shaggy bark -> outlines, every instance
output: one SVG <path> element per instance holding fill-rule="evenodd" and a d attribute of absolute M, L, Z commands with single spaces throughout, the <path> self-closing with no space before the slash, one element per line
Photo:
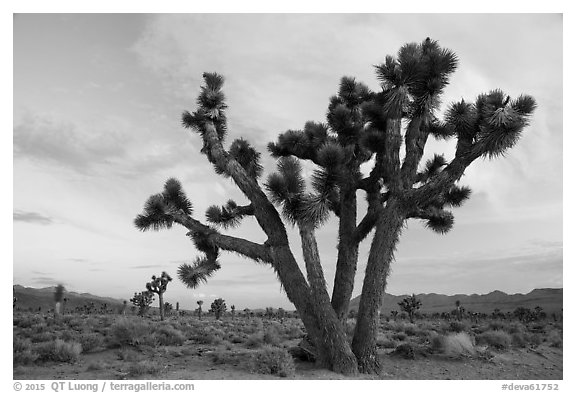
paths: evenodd
<path fill-rule="evenodd" d="M 387 205 L 377 219 L 374 237 L 371 246 L 363 284 L 357 319 L 352 345 L 352 349 L 358 360 L 359 371 L 365 373 L 377 373 L 381 370 L 376 351 L 376 341 L 378 321 L 378 314 L 385 288 L 386 280 L 390 270 L 390 266 L 398 239 L 404 222 L 404 217 L 397 202 L 389 200 Z"/>
<path fill-rule="evenodd" d="M 349 305 L 354 287 L 354 280 L 356 273 L 358 258 L 358 248 L 360 240 L 354 237 L 354 232 L 356 228 L 357 210 L 357 203 L 355 188 L 349 188 L 341 192 L 340 207 L 340 215 L 338 237 L 338 253 L 335 277 L 331 304 L 339 320 L 345 321 L 348 313 Z"/>

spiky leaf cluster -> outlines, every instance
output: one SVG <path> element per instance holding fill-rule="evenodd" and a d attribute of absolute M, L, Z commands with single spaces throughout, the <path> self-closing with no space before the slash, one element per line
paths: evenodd
<path fill-rule="evenodd" d="M 307 122 L 302 130 L 289 130 L 279 135 L 277 143 L 272 142 L 268 144 L 268 149 L 272 156 L 277 157 L 289 156 L 293 155 L 302 159 L 306 159 L 315 160 L 317 151 L 320 146 L 330 139 L 327 126 L 325 124 L 314 122 Z"/>
<path fill-rule="evenodd" d="M 270 194 L 271 199 L 274 203 L 282 206 L 282 211 L 285 218 L 293 224 L 300 222 L 310 224 L 315 226 L 321 224 L 328 216 L 330 208 L 330 201 L 326 193 L 310 194 L 305 191 L 306 186 L 305 181 L 301 173 L 302 169 L 298 160 L 292 157 L 283 157 L 278 160 L 277 167 L 278 171 L 270 175 L 265 185 Z M 327 173 L 317 169 L 316 174 Z M 320 187 L 320 180 L 318 180 L 318 187 Z"/>
<path fill-rule="evenodd" d="M 163 192 L 149 197 L 144 206 L 143 212 L 136 217 L 134 221 L 135 226 L 142 231 L 152 230 L 157 231 L 161 229 L 170 229 L 174 222 L 173 213 L 183 213 L 187 215 L 192 215 L 192 205 L 185 194 L 179 181 L 173 178 L 166 180 Z"/>
<path fill-rule="evenodd" d="M 394 118 L 399 118 L 406 114 L 413 116 L 424 116 L 425 120 L 431 120 L 433 111 L 439 107 L 439 96 L 448 83 L 449 77 L 456 69 L 458 61 L 457 57 L 452 51 L 440 47 L 436 41 L 427 38 L 420 44 L 410 43 L 401 47 L 396 58 L 392 56 L 387 56 L 384 63 L 376 66 L 376 75 L 380 82 L 383 89 L 384 101 L 383 107 L 389 117 Z"/>
<path fill-rule="evenodd" d="M 370 101 L 373 95 L 367 86 L 350 77 L 343 77 L 340 82 L 339 90 L 337 95 L 330 98 L 327 114 L 327 121 L 330 128 L 337 136 L 339 143 L 343 146 L 350 144 L 355 144 L 358 140 L 366 122 L 362 110 L 365 103 Z"/>
<path fill-rule="evenodd" d="M 172 279 L 169 274 L 164 271 L 159 277 L 155 276 L 156 275 L 152 276 L 152 280 L 146 284 L 146 289 L 151 292 L 159 294 L 163 293 L 166 291 L 168 283 L 172 281 Z"/>
<path fill-rule="evenodd" d="M 254 149 L 246 140 L 241 138 L 234 140 L 229 150 L 230 155 L 242 166 L 251 177 L 258 178 L 262 175 L 263 168 L 260 162 L 260 158 L 261 154 Z"/>
<path fill-rule="evenodd" d="M 451 128 L 460 140 L 467 141 L 468 151 L 474 151 L 476 154 L 491 158 L 503 155 L 509 149 L 515 145 L 520 138 L 522 129 L 529 124 L 529 118 L 537 106 L 532 96 L 522 95 L 514 100 L 497 89 L 486 94 L 479 95 L 474 104 L 462 101 L 451 104 L 446 113 L 445 119 L 447 127 Z"/>
<path fill-rule="evenodd" d="M 191 264 L 181 264 L 178 269 L 177 273 L 179 278 L 188 288 L 193 289 L 197 288 L 201 284 L 207 282 L 208 278 L 212 276 L 221 267 L 217 260 L 204 257 L 205 258 L 198 258 Z"/>
<path fill-rule="evenodd" d="M 405 298 L 400 302 L 397 304 L 400 306 L 401 310 L 409 314 L 411 314 L 421 307 L 422 303 L 421 302 L 416 296 L 417 295 L 413 294 L 409 297 Z"/>
<path fill-rule="evenodd" d="M 207 121 L 212 122 L 216 129 L 219 139 L 223 141 L 227 131 L 227 127 L 225 111 L 227 107 L 225 103 L 225 96 L 222 90 L 224 80 L 223 76 L 216 73 L 203 73 L 204 84 L 201 88 L 201 91 L 197 99 L 198 109 L 193 113 L 185 111 L 182 116 L 182 124 L 187 128 L 195 129 L 203 138 L 205 133 Z"/>
<path fill-rule="evenodd" d="M 237 227 L 245 216 L 243 212 L 233 200 L 229 200 L 226 205 L 222 206 L 213 205 L 208 208 L 205 215 L 207 220 L 212 223 L 220 226 L 225 229 Z"/>

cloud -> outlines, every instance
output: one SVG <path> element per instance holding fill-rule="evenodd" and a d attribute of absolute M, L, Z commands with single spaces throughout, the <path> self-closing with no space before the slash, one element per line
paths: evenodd
<path fill-rule="evenodd" d="M 67 286 L 67 284 L 61 280 L 57 280 L 52 277 L 48 276 L 39 276 L 32 278 L 32 280 L 31 280 L 34 284 L 50 286 L 53 286 L 61 284 L 62 285 Z"/>
<path fill-rule="evenodd" d="M 13 212 L 13 220 L 21 222 L 38 224 L 45 225 L 49 225 L 55 223 L 52 217 L 47 216 L 34 212 L 29 212 L 18 210 Z"/>
<path fill-rule="evenodd" d="M 125 138 L 113 131 L 93 130 L 88 127 L 80 128 L 75 124 L 45 116 L 41 116 L 28 114 L 14 127 L 13 144 L 15 158 L 24 157 L 43 162 L 49 162 L 59 164 L 63 166 L 80 170 L 87 170 L 92 164 L 109 160 L 115 157 L 124 155 Z"/>
<path fill-rule="evenodd" d="M 143 265 L 133 266 L 130 268 L 137 269 L 143 269 L 156 268 L 160 268 L 164 267 L 164 265 L 156 264 L 151 264 L 149 265 Z"/>

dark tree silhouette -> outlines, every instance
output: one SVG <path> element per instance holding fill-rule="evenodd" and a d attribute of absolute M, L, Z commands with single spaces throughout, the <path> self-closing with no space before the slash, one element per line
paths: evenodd
<path fill-rule="evenodd" d="M 146 288 L 149 292 L 156 293 L 159 298 L 159 303 L 160 317 L 163 322 L 165 316 L 164 309 L 163 295 L 167 288 L 168 283 L 173 280 L 166 272 L 162 272 L 161 277 L 152 276 L 152 281 L 146 284 Z"/>
<path fill-rule="evenodd" d="M 420 307 L 422 303 L 421 302 L 415 295 L 416 294 L 413 294 L 409 297 L 405 298 L 400 302 L 397 304 L 400 306 L 401 310 L 407 313 L 409 317 L 410 322 L 413 323 L 414 321 L 414 317 L 416 312 Z"/>
<path fill-rule="evenodd" d="M 154 294 L 149 291 L 143 291 L 139 293 L 135 292 L 133 297 L 129 301 L 134 304 L 134 306 L 138 307 L 138 316 L 144 316 L 149 309 L 153 301 Z"/>
<path fill-rule="evenodd" d="M 227 307 L 225 301 L 221 298 L 216 298 L 211 305 L 211 310 L 214 314 L 216 319 L 219 320 L 222 314 L 222 313 L 226 312 Z"/>
<path fill-rule="evenodd" d="M 188 229 L 187 234 L 204 255 L 186 269 L 192 272 L 193 282 L 201 281 L 220 268 L 218 258 L 221 251 L 231 251 L 273 268 L 304 324 L 320 365 L 341 373 L 378 372 L 380 368 L 375 354 L 378 314 L 398 239 L 408 219 L 422 219 L 427 227 L 441 234 L 450 230 L 455 222 L 449 208 L 461 206 L 470 195 L 470 189 L 457 183 L 468 166 L 480 157 L 495 158 L 502 155 L 516 143 L 536 106 L 532 98 L 525 95 L 512 99 L 499 90 L 479 95 L 475 102 L 459 101 L 450 105 L 442 121 L 437 115 L 441 95 L 457 65 L 457 55 L 428 38 L 422 42 L 403 45 L 396 56 L 387 56 L 385 62 L 375 67 L 380 86 L 377 92 L 350 77 L 342 78 L 338 92 L 329 102 L 326 123 L 307 122 L 303 129 L 285 131 L 267 149 L 278 159 L 277 170 L 261 182 L 260 154 L 245 139 L 236 139 L 226 149 L 225 142 L 228 131 L 222 75 L 205 73 L 195 112 L 184 112 L 182 124 L 200 135 L 202 143 L 201 152 L 214 167 L 215 172 L 233 181 L 249 201 L 244 205 L 231 200 L 222 206 L 211 206 L 206 213 L 208 225 L 192 217 L 192 206 L 178 180 L 168 179 L 162 192 L 149 198 L 134 223 L 141 230 L 160 230 L 178 224 Z M 328 293 L 315 233 L 332 213 L 338 219 L 338 251 L 332 297 Z M 348 312 L 358 260 L 358 245 L 373 231 L 373 235 L 364 278 L 352 346 L 348 343 L 343 323 Z M 247 217 L 254 217 L 267 238 L 263 244 L 223 234 L 217 227 L 223 230 L 239 225 Z M 420 166 L 428 137 L 457 140 L 455 155 L 449 162 L 443 155 L 435 155 Z M 288 241 L 286 225 L 296 226 L 300 236 L 305 272 L 300 269 Z M 302 174 L 301 160 L 315 165 L 309 188 Z M 357 217 L 358 206 L 356 194 L 360 190 L 366 195 L 367 208 L 361 217 Z M 366 176 L 359 167 L 366 162 L 373 166 Z"/>

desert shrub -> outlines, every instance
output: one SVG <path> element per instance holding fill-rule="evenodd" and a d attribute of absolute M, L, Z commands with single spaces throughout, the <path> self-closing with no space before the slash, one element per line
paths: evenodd
<path fill-rule="evenodd" d="M 280 340 L 277 329 L 273 326 L 269 326 L 266 330 L 263 336 L 263 339 L 264 343 L 275 346 L 279 344 Z"/>
<path fill-rule="evenodd" d="M 79 341 L 79 337 L 80 335 L 76 332 L 72 330 L 65 330 L 61 331 L 58 338 L 59 338 L 64 341 Z"/>
<path fill-rule="evenodd" d="M 512 339 L 511 344 L 512 346 L 520 348 L 524 348 L 528 345 L 528 341 L 525 333 L 519 332 L 515 332 L 510 335 Z"/>
<path fill-rule="evenodd" d="M 528 333 L 527 336 L 528 342 L 529 342 L 531 346 L 535 347 L 540 345 L 543 341 L 542 335 L 538 333 Z"/>
<path fill-rule="evenodd" d="M 277 375 L 283 377 L 293 376 L 295 373 L 295 367 L 293 357 L 284 349 L 278 348 L 266 347 L 261 350 L 254 352 L 250 360 L 249 367 L 251 371 L 256 373 Z"/>
<path fill-rule="evenodd" d="M 98 361 L 89 363 L 87 366 L 86 371 L 96 371 L 101 370 L 106 368 L 106 364 L 102 361 L 100 360 Z"/>
<path fill-rule="evenodd" d="M 472 338 L 466 332 L 459 332 L 446 335 L 437 334 L 433 334 L 430 340 L 430 348 L 433 352 L 440 353 L 450 356 L 455 357 L 466 355 L 472 355 L 476 353 Z"/>
<path fill-rule="evenodd" d="M 517 322 L 513 322 L 508 325 L 507 325 L 505 329 L 508 333 L 513 335 L 515 333 L 525 333 L 527 329 L 525 325 L 521 323 Z"/>
<path fill-rule="evenodd" d="M 32 343 L 37 343 L 42 342 L 51 341 L 57 338 L 55 333 L 53 333 L 48 331 L 44 331 L 32 335 L 31 334 L 30 339 Z"/>
<path fill-rule="evenodd" d="M 379 338 L 378 340 L 377 338 L 376 346 L 380 348 L 386 348 L 388 349 L 397 347 L 397 343 L 393 340 L 386 338 Z"/>
<path fill-rule="evenodd" d="M 117 358 L 120 360 L 124 361 L 135 362 L 141 360 L 143 357 L 140 353 L 132 349 L 128 348 L 120 348 L 116 353 Z"/>
<path fill-rule="evenodd" d="M 246 340 L 243 336 L 234 334 L 234 335 L 231 336 L 229 340 L 231 343 L 236 344 L 244 343 Z"/>
<path fill-rule="evenodd" d="M 249 336 L 248 336 L 245 342 L 245 344 L 247 348 L 260 348 L 264 343 L 264 337 L 262 333 L 255 333 Z"/>
<path fill-rule="evenodd" d="M 398 341 L 402 341 L 406 340 L 407 336 L 404 332 L 395 332 L 397 333 L 393 333 L 391 337 L 393 337 L 391 338 Z"/>
<path fill-rule="evenodd" d="M 30 364 L 37 360 L 39 356 L 33 348 L 30 340 L 26 339 L 22 339 L 18 337 L 14 337 L 13 344 L 13 366 L 21 365 L 25 365 Z"/>
<path fill-rule="evenodd" d="M 507 327 L 507 326 L 504 322 L 500 321 L 491 321 L 488 325 L 488 330 L 500 331 L 504 331 Z"/>
<path fill-rule="evenodd" d="M 223 332 L 218 329 L 213 329 L 206 327 L 202 327 L 197 329 L 191 334 L 190 339 L 194 341 L 199 344 L 212 344 L 216 345 L 222 342 L 222 338 Z M 219 334 L 222 333 L 222 335 Z"/>
<path fill-rule="evenodd" d="M 286 338 L 291 340 L 294 339 L 299 339 L 303 337 L 304 335 L 303 331 L 297 326 L 292 325 L 286 328 L 284 333 Z"/>
<path fill-rule="evenodd" d="M 128 375 L 134 377 L 134 376 L 149 375 L 155 375 L 161 372 L 162 366 L 152 361 L 148 360 L 144 360 L 131 364 L 128 369 Z"/>
<path fill-rule="evenodd" d="M 404 325 L 403 332 L 408 336 L 416 336 L 419 331 L 419 330 L 415 324 L 410 323 Z"/>
<path fill-rule="evenodd" d="M 182 345 L 186 339 L 184 335 L 181 331 L 174 329 L 171 325 L 167 325 L 159 328 L 154 334 L 157 342 L 161 345 Z"/>
<path fill-rule="evenodd" d="M 46 326 L 45 320 L 42 316 L 34 314 L 24 314 L 14 318 L 13 324 L 21 328 L 30 328 L 42 324 Z"/>
<path fill-rule="evenodd" d="M 467 329 L 467 327 L 463 322 L 459 321 L 454 321 L 450 322 L 448 327 L 448 331 L 457 333 L 466 331 Z"/>
<path fill-rule="evenodd" d="M 56 339 L 56 340 L 40 344 L 36 347 L 39 355 L 38 360 L 43 361 L 49 361 L 73 363 L 77 361 L 82 351 L 82 347 L 80 343 L 76 342 L 66 342 L 60 339 Z"/>
<path fill-rule="evenodd" d="M 498 349 L 506 349 L 510 347 L 512 342 L 512 338 L 507 332 L 500 330 L 490 330 L 485 332 L 478 335 L 477 340 L 478 344 L 484 344 L 492 347 Z"/>
<path fill-rule="evenodd" d="M 546 339 L 550 346 L 556 348 L 562 348 L 563 346 L 563 339 L 562 335 L 559 331 L 555 330 L 554 330 L 549 333 L 547 338 Z"/>
<path fill-rule="evenodd" d="M 149 345 L 154 344 L 155 340 L 152 334 L 152 329 L 148 322 L 141 320 L 136 321 L 125 318 L 121 318 L 111 327 L 112 339 L 112 343 L 118 346 L 122 346 L 129 345 L 134 346 L 142 344 L 143 345 Z"/>
<path fill-rule="evenodd" d="M 83 352 L 89 352 L 104 345 L 104 337 L 97 333 L 84 333 L 79 336 L 79 341 L 82 346 Z"/>
<path fill-rule="evenodd" d="M 235 353 L 219 350 L 221 351 L 216 351 L 210 354 L 212 362 L 216 364 L 224 364 L 237 365 L 245 362 L 247 354 L 243 353 Z"/>

